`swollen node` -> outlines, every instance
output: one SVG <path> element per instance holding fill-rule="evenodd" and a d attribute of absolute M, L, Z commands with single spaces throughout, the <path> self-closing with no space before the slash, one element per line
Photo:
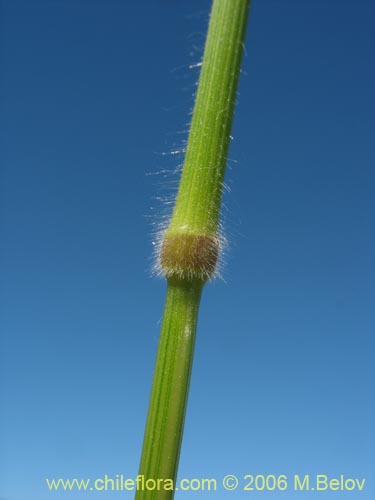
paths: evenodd
<path fill-rule="evenodd" d="M 213 276 L 217 263 L 219 251 L 219 241 L 217 237 L 213 236 L 177 233 L 173 234 L 166 233 L 161 246 L 160 255 L 160 266 L 162 271 L 166 278 L 176 278 L 188 280 L 198 279 L 204 281 Z"/>

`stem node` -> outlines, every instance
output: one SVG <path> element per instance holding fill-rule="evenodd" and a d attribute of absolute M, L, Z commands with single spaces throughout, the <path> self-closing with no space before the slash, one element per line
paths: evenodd
<path fill-rule="evenodd" d="M 204 282 L 214 274 L 218 257 L 219 249 L 219 241 L 216 236 L 212 236 L 183 233 L 174 233 L 170 234 L 166 233 L 162 243 L 160 255 L 160 266 L 167 279 L 176 278 L 184 280 L 192 280 L 197 279 Z"/>

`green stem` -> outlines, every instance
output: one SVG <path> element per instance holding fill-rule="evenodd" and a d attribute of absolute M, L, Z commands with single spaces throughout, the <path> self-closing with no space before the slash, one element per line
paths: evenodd
<path fill-rule="evenodd" d="M 214 0 L 212 9 L 199 82 L 181 180 L 174 210 L 168 232 L 190 229 L 193 233 L 215 234 L 218 226 L 223 184 L 237 89 L 250 0 Z"/>
<path fill-rule="evenodd" d="M 174 497 L 173 485 L 176 479 L 186 409 L 194 347 L 198 311 L 203 285 L 214 273 L 220 245 L 218 230 L 222 191 L 239 75 L 250 0 L 214 0 L 211 13 L 202 66 L 181 181 L 170 223 L 164 235 L 159 257 L 161 269 L 168 280 L 168 288 L 145 433 L 139 474 L 146 481 L 144 489 L 137 489 L 136 500 L 170 500 Z M 155 488 L 152 482 L 147 485 L 147 480 L 156 480 Z"/>
<path fill-rule="evenodd" d="M 144 491 L 138 491 L 135 499 L 149 500 L 153 499 L 164 500 L 173 498 L 173 491 L 164 491 L 164 487 L 168 489 L 168 480 L 175 482 L 177 471 L 191 371 L 195 338 L 198 310 L 203 283 L 192 281 L 186 284 L 170 281 L 168 285 L 164 316 L 161 331 L 153 382 L 153 387 L 150 402 L 139 474 L 143 475 L 145 479 L 162 479 L 159 490 L 151 491 L 150 486 Z"/>

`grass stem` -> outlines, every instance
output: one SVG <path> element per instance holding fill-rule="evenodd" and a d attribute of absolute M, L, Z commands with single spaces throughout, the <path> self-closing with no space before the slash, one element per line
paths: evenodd
<path fill-rule="evenodd" d="M 174 495 L 173 487 L 177 474 L 193 357 L 199 304 L 204 283 L 214 274 L 220 248 L 219 221 L 222 191 L 239 75 L 250 0 L 213 0 L 203 60 L 182 175 L 174 209 L 169 225 L 163 236 L 159 257 L 161 269 L 168 281 L 167 294 L 154 375 L 139 472 L 147 480 L 159 481 L 159 486 L 137 491 L 135 500 L 171 500 Z"/>

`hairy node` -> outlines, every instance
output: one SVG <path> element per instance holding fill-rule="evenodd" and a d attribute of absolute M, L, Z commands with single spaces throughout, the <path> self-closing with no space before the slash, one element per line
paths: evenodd
<path fill-rule="evenodd" d="M 219 239 L 215 236 L 211 236 L 179 233 L 171 234 L 166 233 L 162 242 L 160 253 L 160 266 L 163 273 L 167 278 L 175 278 L 191 280 L 193 279 L 206 280 L 210 278 L 214 274 L 218 258 L 219 250 Z"/>

